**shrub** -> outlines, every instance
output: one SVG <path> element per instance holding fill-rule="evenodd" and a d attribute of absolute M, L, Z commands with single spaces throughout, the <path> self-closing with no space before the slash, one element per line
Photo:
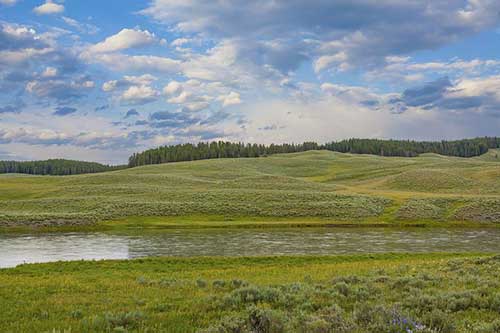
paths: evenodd
<path fill-rule="evenodd" d="M 219 288 L 217 289 L 224 288 L 226 286 L 226 282 L 222 280 L 217 280 L 213 281 L 212 286 L 215 288 Z"/>
<path fill-rule="evenodd" d="M 200 279 L 199 278 L 196 282 L 197 287 L 200 288 L 206 288 L 207 284 L 208 283 L 204 280 Z"/>
<path fill-rule="evenodd" d="M 231 287 L 234 288 L 238 288 L 248 286 L 248 283 L 244 281 L 236 279 L 233 279 L 231 282 Z"/>
<path fill-rule="evenodd" d="M 107 313 L 101 316 L 97 316 L 92 319 L 89 326 L 90 331 L 103 330 L 120 330 L 136 329 L 140 327 L 141 323 L 145 320 L 145 316 L 140 312 L 123 312 L 121 313 Z"/>
<path fill-rule="evenodd" d="M 500 313 L 500 293 L 495 293 L 495 294 L 491 296 L 489 301 L 491 310 L 496 312 Z"/>
<path fill-rule="evenodd" d="M 285 332 L 285 320 L 283 314 L 275 310 L 255 308 L 250 311 L 248 321 L 252 332 L 261 333 L 276 333 Z"/>
<path fill-rule="evenodd" d="M 148 285 L 152 283 L 149 280 L 142 276 L 141 276 L 137 278 L 137 283 L 141 285 Z"/>
<path fill-rule="evenodd" d="M 350 288 L 348 284 L 344 282 L 338 282 L 334 285 L 334 289 L 340 294 L 346 297 L 348 296 L 350 292 Z"/>
<path fill-rule="evenodd" d="M 442 311 L 438 310 L 433 310 L 424 316 L 423 319 L 425 325 L 438 332 L 443 333 L 452 333 L 456 332 L 456 328 L 449 315 L 448 315 Z"/>
<path fill-rule="evenodd" d="M 250 286 L 233 290 L 229 296 L 229 302 L 236 305 L 247 304 L 256 304 L 260 302 L 264 302 L 273 303 L 277 301 L 279 297 L 278 291 L 272 288 L 261 288 Z"/>
<path fill-rule="evenodd" d="M 473 332 L 478 333 L 500 333 L 500 319 L 498 319 L 490 323 L 486 323 L 484 322 L 479 324 L 474 327 Z"/>

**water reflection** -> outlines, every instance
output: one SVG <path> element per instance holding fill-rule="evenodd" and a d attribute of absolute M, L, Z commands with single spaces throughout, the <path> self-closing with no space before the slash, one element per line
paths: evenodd
<path fill-rule="evenodd" d="M 279 255 L 293 254 L 297 255 L 402 252 L 500 252 L 500 229 L 421 229 L 417 230 L 411 229 L 402 230 L 388 229 L 358 229 L 327 228 L 323 229 L 268 229 L 198 230 L 173 230 L 150 232 L 112 232 L 29 234 L 0 234 L 0 267 L 10 267 L 24 263 L 87 259 L 121 259 L 151 256 L 234 256 Z"/>

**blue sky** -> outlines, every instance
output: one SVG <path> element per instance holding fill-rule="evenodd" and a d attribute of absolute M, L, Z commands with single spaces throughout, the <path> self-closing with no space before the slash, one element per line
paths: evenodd
<path fill-rule="evenodd" d="M 121 0 L 95 1 L 0 0 L 0 159 L 41 159 L 56 157 L 123 163 L 131 153 L 159 145 L 212 140 L 224 140 L 268 143 L 314 141 L 322 142 L 352 137 L 429 139 L 449 139 L 500 134 L 500 2 L 493 0 L 375 0 L 246 1 L 160 0 L 143 1 Z"/>

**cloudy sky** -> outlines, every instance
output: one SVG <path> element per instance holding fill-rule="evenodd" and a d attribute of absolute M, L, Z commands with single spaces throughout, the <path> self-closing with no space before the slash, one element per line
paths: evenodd
<path fill-rule="evenodd" d="M 123 164 L 131 153 L 159 145 L 223 139 L 227 140 L 264 143 L 315 141 L 323 142 L 351 137 L 431 139 L 448 139 L 500 134 L 500 0 L 215 0 L 85 0 L 0 0 L 0 159 L 41 159 L 59 157 Z"/>

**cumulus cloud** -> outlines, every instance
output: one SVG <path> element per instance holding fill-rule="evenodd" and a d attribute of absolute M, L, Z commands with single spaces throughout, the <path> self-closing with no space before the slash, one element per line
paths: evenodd
<path fill-rule="evenodd" d="M 455 59 L 448 61 L 415 62 L 409 57 L 385 57 L 385 64 L 381 67 L 367 72 L 363 76 L 370 81 L 383 81 L 381 80 L 391 81 L 399 84 L 403 82 L 413 83 L 425 80 L 425 77 L 434 75 L 451 76 L 476 76 L 500 70 L 500 61 L 493 59 L 473 59 L 469 60 Z"/>
<path fill-rule="evenodd" d="M 58 71 L 57 68 L 51 67 L 46 67 L 46 68 L 42 74 L 41 76 L 45 78 L 47 78 L 54 77 L 58 75 Z"/>
<path fill-rule="evenodd" d="M 108 81 L 103 84 L 102 88 L 103 92 L 114 93 L 118 100 L 125 104 L 137 104 L 135 105 L 146 104 L 155 101 L 160 94 L 160 93 L 150 86 L 157 78 L 149 74 L 145 74 L 140 76 L 125 76 L 121 79 L 117 80 Z"/>
<path fill-rule="evenodd" d="M 378 105 L 386 96 L 378 94 L 365 87 L 356 86 L 352 86 L 337 84 L 329 83 L 325 83 L 320 86 L 321 91 L 330 96 L 343 101 L 344 103 L 348 103 L 356 107 L 363 106 L 369 106 L 373 107 Z"/>
<path fill-rule="evenodd" d="M 165 57 L 146 55 L 129 55 L 114 53 L 111 54 L 99 54 L 95 55 L 83 54 L 82 58 L 90 62 L 99 63 L 111 70 L 123 72 L 127 71 L 142 72 L 178 73 L 182 63 L 181 61 Z"/>
<path fill-rule="evenodd" d="M 389 106 L 399 110 L 399 113 L 406 111 L 410 108 L 418 108 L 424 110 L 449 111 L 458 112 L 462 113 L 467 111 L 482 114 L 488 116 L 500 117 L 499 107 L 500 105 L 500 76 L 495 76 L 488 77 L 469 79 L 464 78 L 453 82 L 447 77 L 436 80 L 425 84 L 419 87 L 407 89 L 401 94 L 388 102 Z"/>
<path fill-rule="evenodd" d="M 367 67 L 379 64 L 388 56 L 395 56 L 409 54 L 416 51 L 438 47 L 475 33 L 483 29 L 496 26 L 499 22 L 500 2 L 488 0 L 416 1 L 396 1 L 392 0 L 370 1 L 327 1 L 315 0 L 306 2 L 300 1 L 235 1 L 222 4 L 197 0 L 190 1 L 188 6 L 184 2 L 165 0 L 153 0 L 148 8 L 141 13 L 185 33 L 197 33 L 221 40 L 243 39 L 238 48 L 244 48 L 246 44 L 262 45 L 270 41 L 276 45 L 283 45 L 283 53 L 288 57 L 273 57 L 273 52 L 280 48 L 263 48 L 266 52 L 261 52 L 268 60 L 276 68 L 294 68 L 285 64 L 296 57 L 295 66 L 309 56 L 316 57 L 315 70 L 320 71 L 333 67 L 339 69 L 355 66 Z"/>
<path fill-rule="evenodd" d="M 103 41 L 90 47 L 90 52 L 95 53 L 104 53 L 115 52 L 127 49 L 133 48 L 142 47 L 154 44 L 158 42 L 158 38 L 152 33 L 146 30 L 132 29 L 122 29 L 120 32 L 107 38 Z"/>
<path fill-rule="evenodd" d="M 10 66 L 17 65 L 37 57 L 49 54 L 54 51 L 50 40 L 48 40 L 41 35 L 34 29 L 30 27 L 0 22 L 0 67 L 2 64 Z"/>
<path fill-rule="evenodd" d="M 125 76 L 119 80 L 114 80 L 105 82 L 102 87 L 102 90 L 106 92 L 111 92 L 117 89 L 123 88 L 127 88 L 133 85 L 147 86 L 157 80 L 157 78 L 150 74 L 145 74 L 140 76 Z"/>
<path fill-rule="evenodd" d="M 182 84 L 176 81 L 170 81 L 167 86 L 164 87 L 163 92 L 167 95 L 171 95 L 178 94 L 183 90 L 182 85 Z"/>
<path fill-rule="evenodd" d="M 224 107 L 228 106 L 233 105 L 241 104 L 240 94 L 233 91 L 232 91 L 227 95 L 218 97 L 217 100 L 221 102 Z"/>
<path fill-rule="evenodd" d="M 121 101 L 127 104 L 133 104 L 140 105 L 149 103 L 155 101 L 159 94 L 154 88 L 145 85 L 137 86 L 133 85 L 135 86 L 131 86 L 122 93 L 120 97 Z"/>
<path fill-rule="evenodd" d="M 94 88 L 95 84 L 93 81 L 86 77 L 83 77 L 72 80 L 56 79 L 47 79 L 49 80 L 38 79 L 31 81 L 26 84 L 26 91 L 37 96 L 38 97 L 52 99 L 59 101 L 63 101 L 80 98 L 86 95 L 90 90 Z"/>
<path fill-rule="evenodd" d="M 29 128 L 18 128 L 0 129 L 0 144 L 19 143 L 31 145 L 50 146 L 65 146 L 84 147 L 90 149 L 128 149 L 136 147 L 138 139 L 144 138 L 145 133 L 136 132 L 124 133 L 100 133 L 91 131 L 76 133 L 69 133 L 47 129 Z"/>
<path fill-rule="evenodd" d="M 171 45 L 175 47 L 179 47 L 189 43 L 191 42 L 191 39 L 185 38 L 178 38 L 171 42 Z"/>
<path fill-rule="evenodd" d="M 33 11 L 38 15 L 47 15 L 58 14 L 64 12 L 64 6 L 60 4 L 56 3 L 52 0 L 46 0 L 46 2 L 45 3 L 34 8 Z"/>
<path fill-rule="evenodd" d="M 52 130 L 36 130 L 28 128 L 11 128 L 9 129 L 0 129 L 0 143 L 6 144 L 4 143 L 18 142 L 30 144 L 49 144 L 47 145 L 56 144 L 69 144 L 68 136 L 62 133 L 58 133 Z"/>
<path fill-rule="evenodd" d="M 223 2 L 150 0 L 142 13 L 156 22 L 146 28 L 116 29 L 117 33 L 95 43 L 88 34 L 97 33 L 98 27 L 61 14 L 56 19 L 65 29 L 39 24 L 28 26 L 0 21 L 0 85 L 1 143 L 10 144 L 54 146 L 105 149 L 111 147 L 142 146 L 217 138 L 263 142 L 316 140 L 321 141 L 354 136 L 375 137 L 445 138 L 497 134 L 500 105 L 499 60 L 475 57 L 465 53 L 450 59 L 438 51 L 434 60 L 419 61 L 421 50 L 441 50 L 442 46 L 496 27 L 499 21 L 500 2 L 491 0 L 412 1 L 392 0 L 368 1 L 319 0 L 305 1 L 227 1 Z M 156 46 L 167 43 L 151 29 L 161 23 L 174 39 L 160 52 Z M 45 1 L 45 14 L 51 12 L 47 8 L 60 6 L 64 10 L 63 1 Z M 113 107 L 109 112 L 80 112 L 67 105 L 76 105 L 83 111 L 84 102 L 87 110 L 101 111 Z M 133 106 L 146 104 L 140 112 L 151 116 L 143 118 Z M 16 93 L 28 106 L 12 100 Z M 12 4 L 13 0 L 0 0 L 2 4 Z M 162 105 L 162 111 L 152 112 Z M 22 112 L 22 126 L 18 112 Z"/>
<path fill-rule="evenodd" d="M 94 82 L 90 76 L 84 73 L 86 69 L 84 64 L 76 57 L 72 50 L 59 46 L 57 39 L 61 36 L 58 31 L 38 32 L 32 27 L 10 23 L 0 22 L 0 86 L 5 91 L 22 93 L 22 91 L 37 96 L 40 104 L 52 100 L 60 101 L 84 97 L 94 86 Z"/>

